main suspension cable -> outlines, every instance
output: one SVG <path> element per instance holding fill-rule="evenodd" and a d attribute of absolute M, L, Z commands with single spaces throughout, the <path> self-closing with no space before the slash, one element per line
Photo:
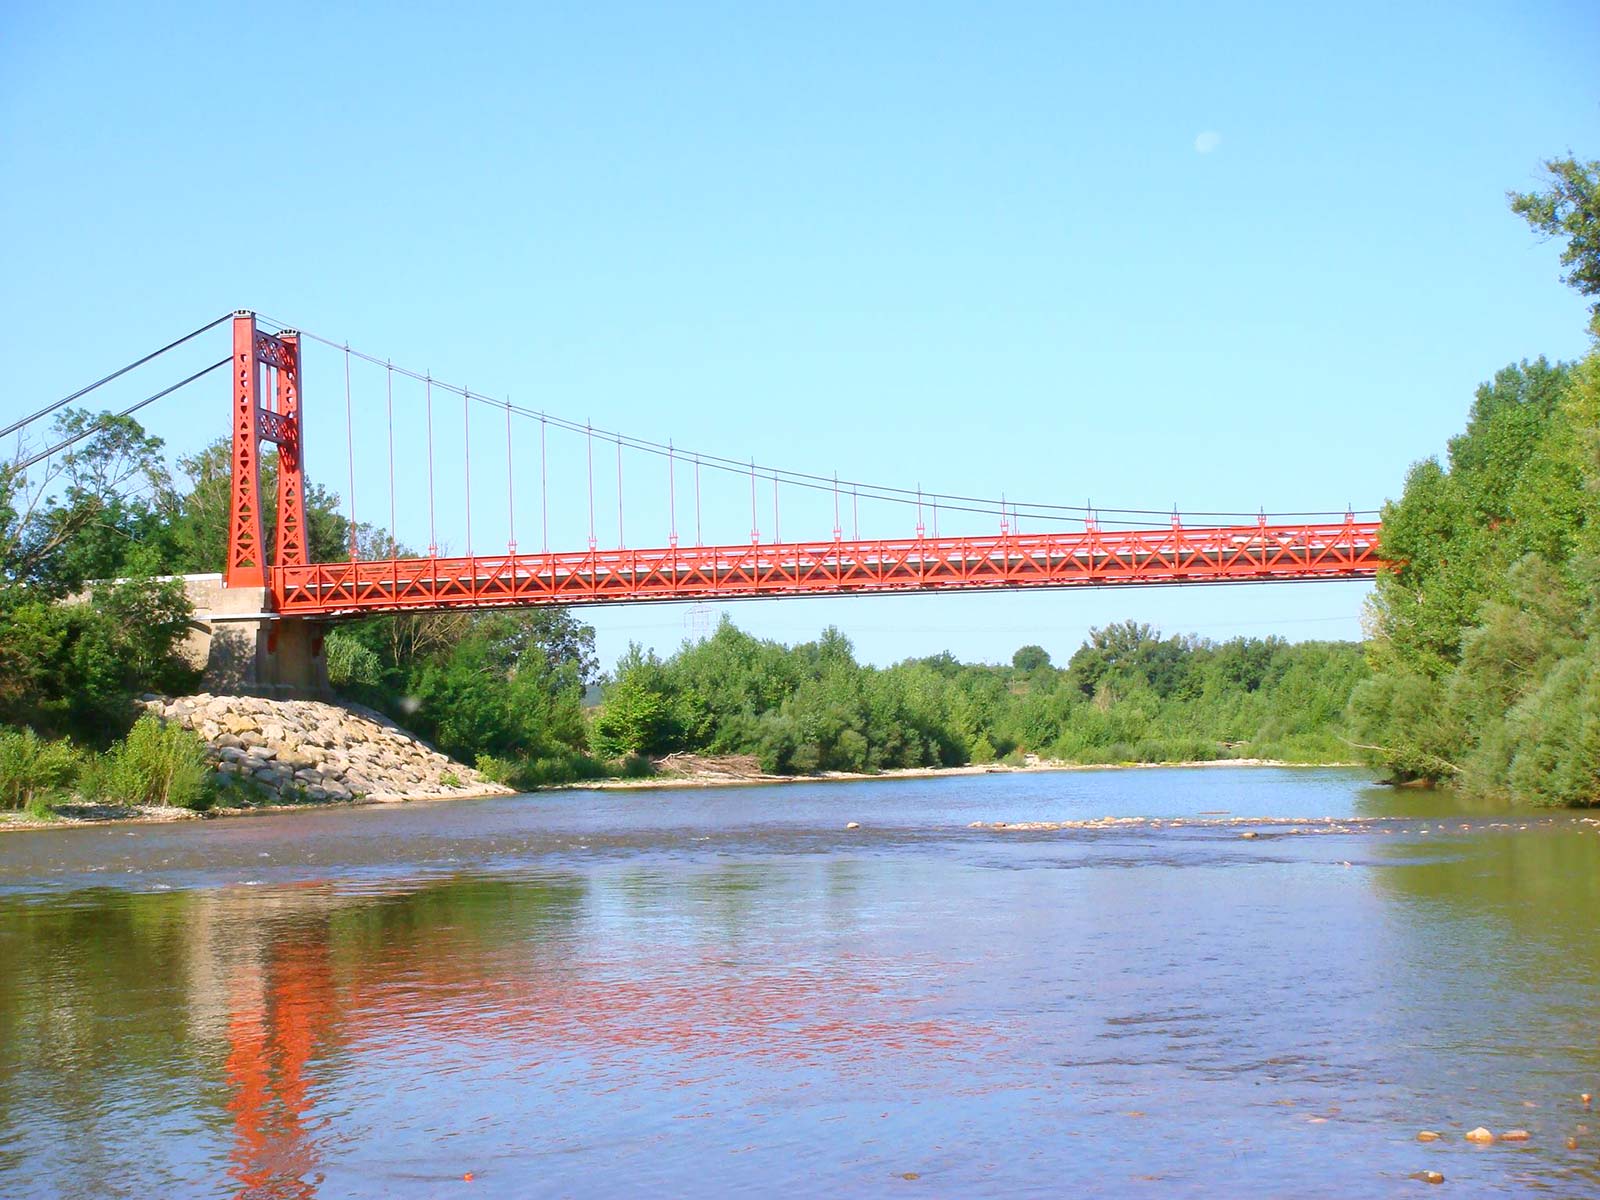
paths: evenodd
<path fill-rule="evenodd" d="M 1107 508 L 1030 502 L 1023 504 L 951 493 L 922 493 L 925 500 L 938 500 L 947 511 L 999 516 L 1011 528 L 1019 508 L 1026 508 L 1035 520 L 1076 522 L 1109 516 L 1120 524 L 1165 528 L 1170 526 L 1171 511 L 1134 508 Z M 570 420 L 544 412 L 513 406 L 515 413 L 590 438 L 597 436 L 635 450 L 664 457 L 674 452 L 665 444 Z M 832 491 L 833 477 L 782 468 L 776 468 L 702 452 L 697 458 L 707 466 L 734 475 L 750 475 L 753 470 L 772 471 L 788 484 L 816 491 Z M 855 503 L 862 498 L 912 507 L 916 502 L 916 489 L 857 481 L 839 481 L 850 484 Z M 1376 515 L 1378 510 L 1335 510 L 1279 512 L 1271 515 L 1286 518 L 1340 518 Z M 505 402 L 430 378 L 430 383 L 478 402 L 500 408 Z M 1194 511 L 1185 514 L 1190 517 L 1249 519 L 1253 524 L 1259 516 L 1254 511 Z M 342 343 L 300 330 L 303 335 L 342 352 Z M 353 350 L 355 355 L 380 366 L 385 360 Z M 428 377 L 396 366 L 398 371 L 420 381 Z M 1134 518 L 1163 518 L 1159 520 L 1139 520 Z"/>
<path fill-rule="evenodd" d="M 196 329 L 180 338 L 59 400 L 11 424 L 0 430 L 1 439 L 52 413 L 103 385 L 118 378 L 219 325 L 232 317 L 230 312 Z"/>
<path fill-rule="evenodd" d="M 13 471 L 23 471 L 105 428 L 108 417 L 102 416 L 87 428 L 24 460 L 10 465 Z M 117 413 L 109 415 L 112 420 L 125 417 L 231 363 L 230 355 L 174 384 Z"/>

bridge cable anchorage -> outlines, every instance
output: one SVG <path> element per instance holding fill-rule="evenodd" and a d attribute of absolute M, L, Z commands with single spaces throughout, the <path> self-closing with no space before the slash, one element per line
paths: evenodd
<path fill-rule="evenodd" d="M 6 437 L 54 412 L 93 391 L 212 329 L 230 319 L 233 314 L 229 313 L 201 326 L 180 338 L 130 363 L 63 398 L 16 421 L 0 430 L 0 438 Z"/>
<path fill-rule="evenodd" d="M 106 428 L 106 420 L 125 417 L 231 363 L 231 355 L 200 370 L 180 381 L 116 413 L 103 415 L 79 433 L 62 440 L 24 460 L 9 464 L 14 471 L 24 471 Z"/>
<path fill-rule="evenodd" d="M 355 480 L 353 462 L 354 454 L 350 364 L 350 356 L 348 344 L 346 343 L 344 361 L 345 392 L 347 427 L 347 454 L 349 493 L 349 536 L 350 558 L 352 562 L 358 561 L 358 528 L 356 514 L 356 501 Z"/>
<path fill-rule="evenodd" d="M 425 377 L 425 397 L 427 420 L 428 496 L 429 522 L 429 558 L 436 558 L 438 554 L 438 546 L 435 517 L 435 486 L 433 420 L 433 408 L 431 400 L 432 379 L 430 370 Z"/>
<path fill-rule="evenodd" d="M 397 534 L 395 476 L 394 465 L 393 377 L 392 364 L 388 364 L 386 378 L 386 404 L 388 427 L 388 453 L 390 518 L 390 558 L 397 558 Z"/>

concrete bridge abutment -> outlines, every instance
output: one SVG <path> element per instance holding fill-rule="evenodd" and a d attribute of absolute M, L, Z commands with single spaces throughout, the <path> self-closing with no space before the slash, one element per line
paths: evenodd
<path fill-rule="evenodd" d="M 203 688 L 212 693 L 291 698 L 323 699 L 330 696 L 323 642 L 327 624 L 312 619 L 282 616 L 274 611 L 271 594 L 266 588 L 224 588 L 220 575 L 183 576 L 184 587 L 195 612 L 184 652 L 191 664 L 203 672 Z"/>

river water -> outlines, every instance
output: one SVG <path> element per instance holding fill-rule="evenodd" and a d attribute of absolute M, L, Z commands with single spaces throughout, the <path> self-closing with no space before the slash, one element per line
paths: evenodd
<path fill-rule="evenodd" d="M 1412 1173 L 1438 1170 L 1458 1195 L 1600 1196 L 1600 1112 L 1584 1112 L 1578 1095 L 1600 1090 L 1600 825 L 1571 814 L 1463 812 L 1446 796 L 1377 789 L 1357 771 L 1224 768 L 995 775 L 689 791 L 586 792 L 153 826 L 48 830 L 0 835 L 0 1197 L 403 1197 L 687 1195 L 967 1196 L 1400 1196 L 1429 1192 Z M 1069 821 L 1142 815 L 1160 822 L 1043 830 L 968 828 L 972 822 Z M 1473 1147 L 1460 1134 L 1476 1125 L 1529 1130 L 1529 1141 Z M 1233 816 L 1295 818 L 1242 838 Z"/>

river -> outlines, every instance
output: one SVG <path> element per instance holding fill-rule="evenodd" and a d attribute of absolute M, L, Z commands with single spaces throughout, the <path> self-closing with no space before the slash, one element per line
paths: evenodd
<path fill-rule="evenodd" d="M 1579 814 L 1465 812 L 1447 795 L 1377 789 L 1358 771 L 1224 768 L 1015 774 L 686 791 L 582 792 L 228 820 L 18 832 L 0 836 L 0 1197 L 399 1197 L 689 1195 L 966 1196 L 1396 1196 L 1429 1192 L 1413 1173 L 1437 1170 L 1457 1195 L 1600 1196 L 1600 1119 L 1578 1096 L 1600 1092 L 1600 828 Z M 1161 823 L 1041 830 L 970 828 L 972 822 L 1072 821 L 1105 816 L 1155 816 Z M 1461 1134 L 1475 1126 L 1527 1129 L 1530 1140 L 1471 1146 Z M 1241 829 L 1230 816 L 1340 819 Z"/>

